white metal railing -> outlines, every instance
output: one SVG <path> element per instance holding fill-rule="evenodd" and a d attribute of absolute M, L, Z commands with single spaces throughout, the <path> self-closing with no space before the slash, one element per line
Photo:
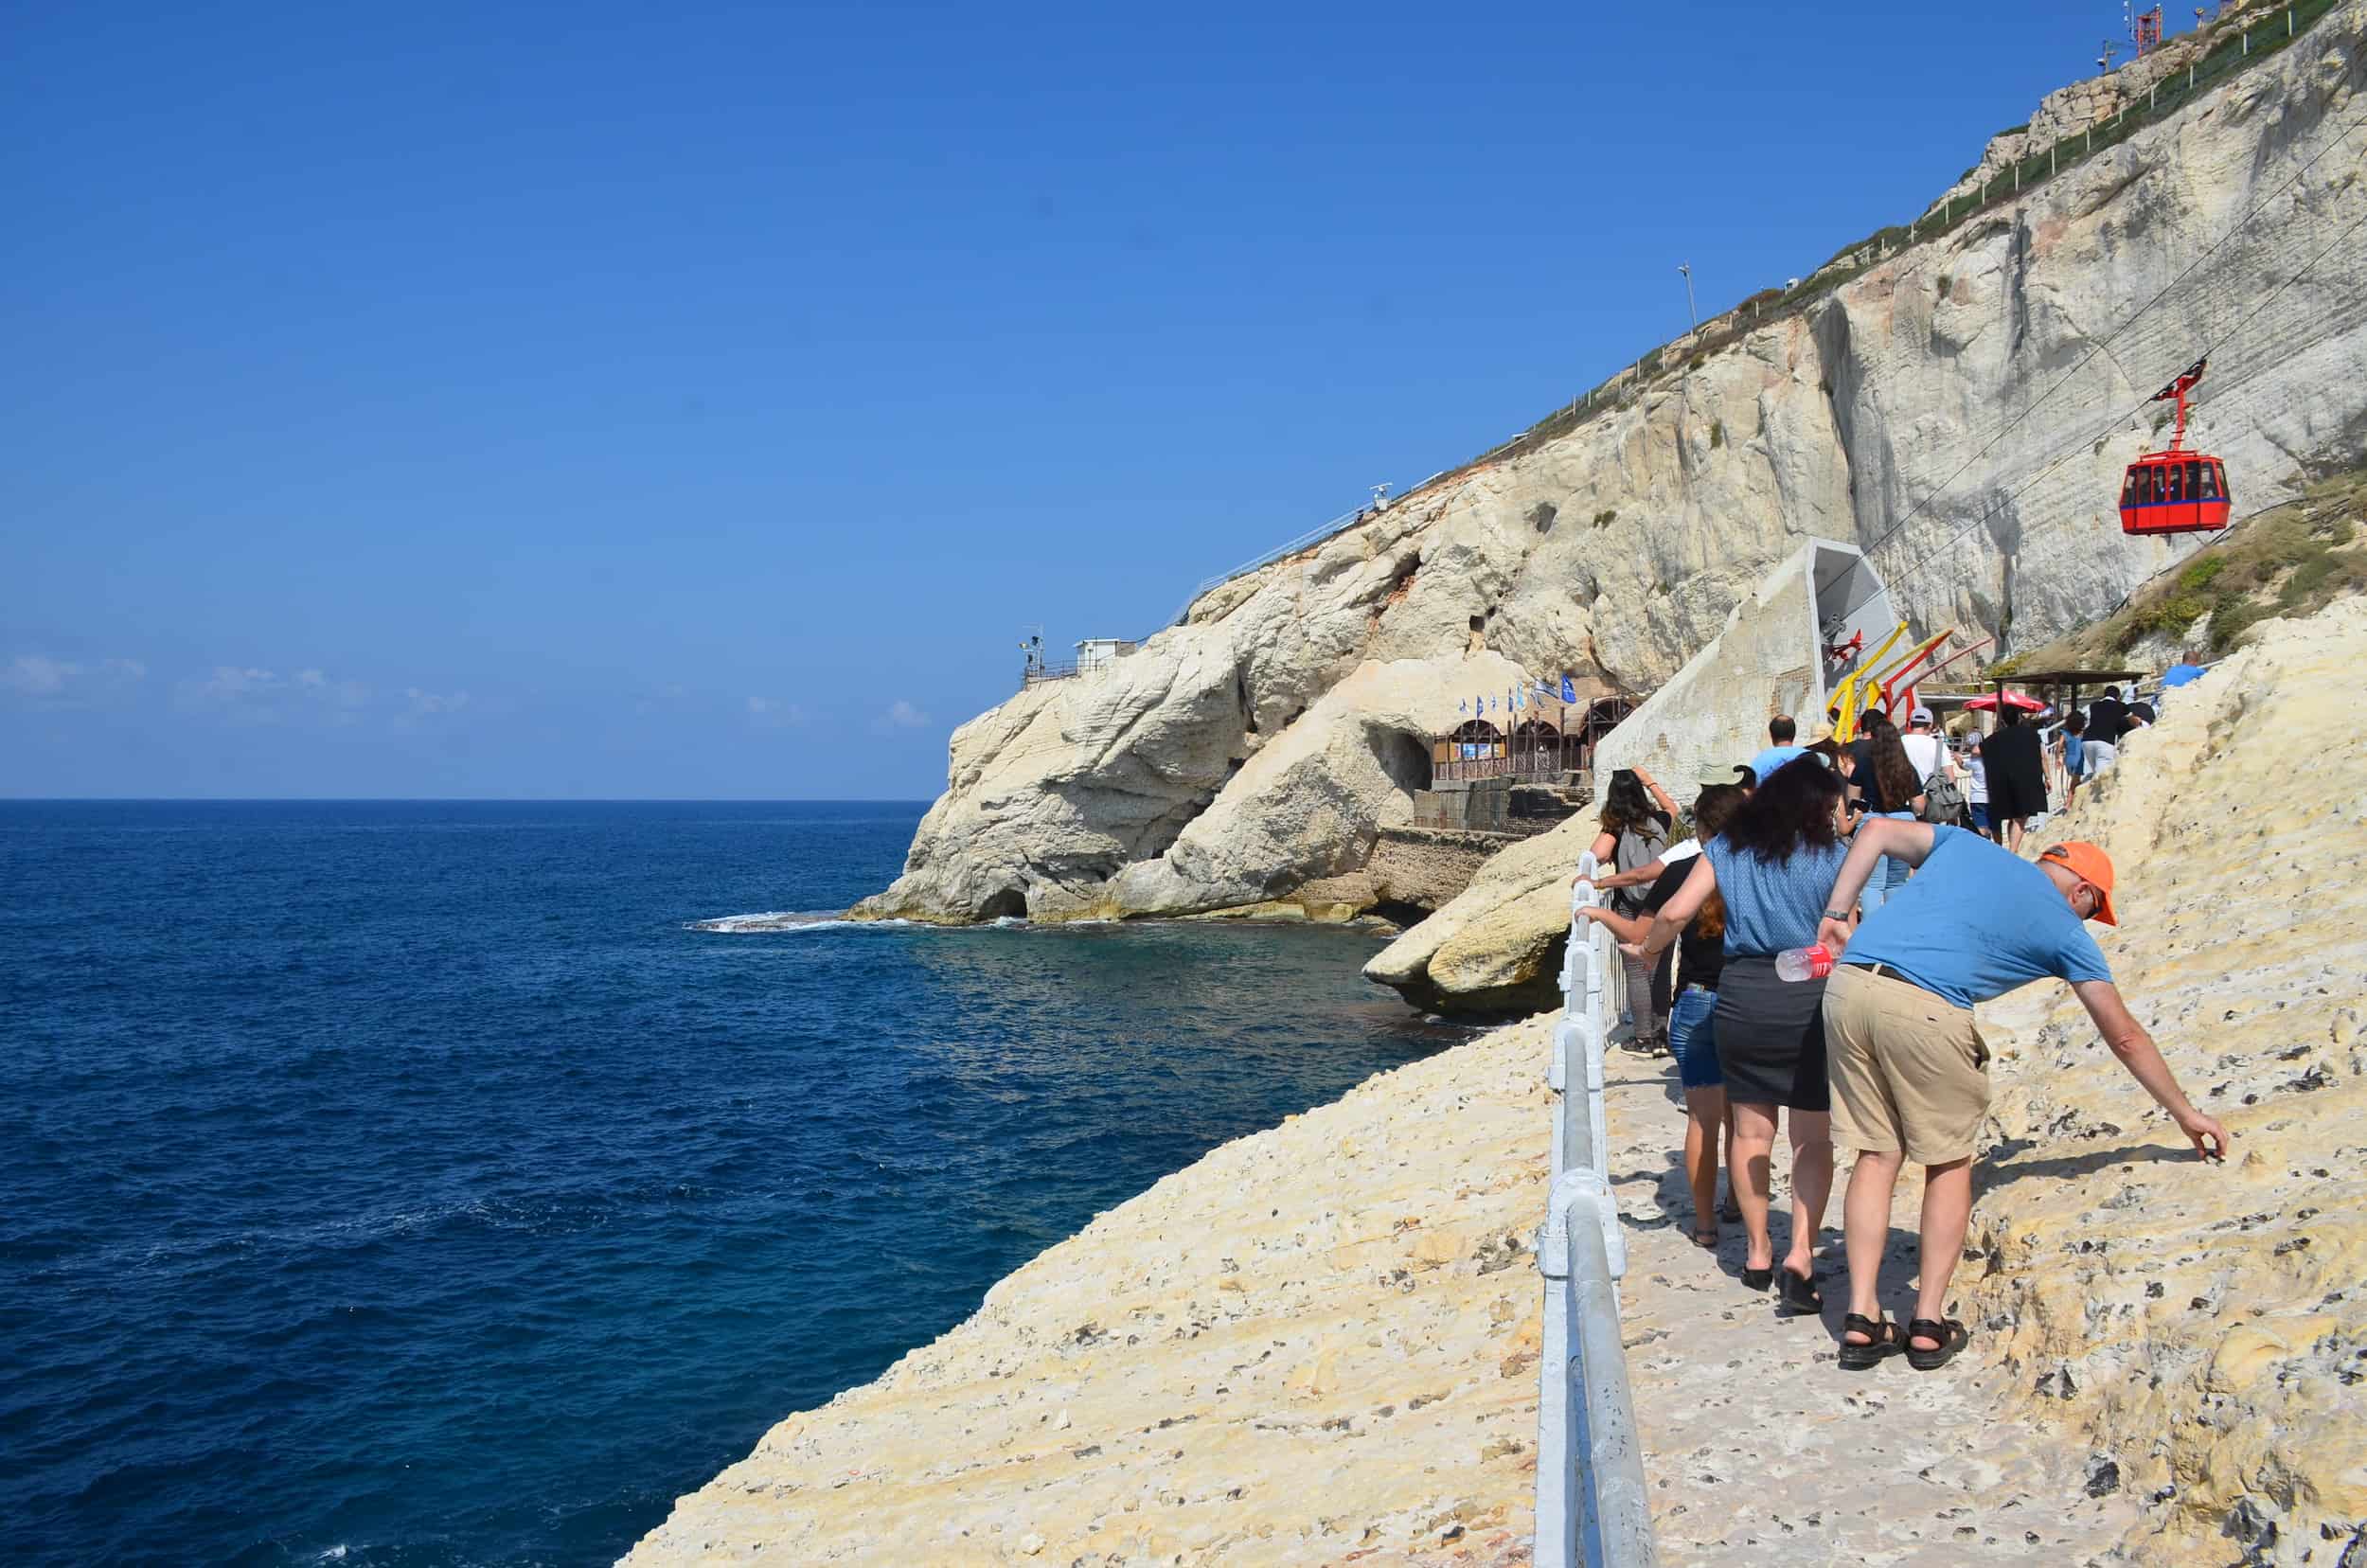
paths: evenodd
<path fill-rule="evenodd" d="M 1609 1179 L 1603 1086 L 1605 1051 L 1616 1003 L 1618 959 L 1608 929 L 1575 913 L 1603 897 L 1590 885 L 1573 890 L 1571 933 L 1559 983 L 1566 1004 L 1554 1026 L 1548 1082 L 1559 1095 L 1552 1131 L 1552 1185 L 1537 1251 L 1544 1291 L 1534 1561 L 1542 1568 L 1656 1568 L 1657 1557 L 1622 1339 L 1616 1282 L 1626 1271 L 1624 1237 Z M 1598 866 L 1591 853 L 1580 856 L 1579 874 L 1592 879 Z"/>
<path fill-rule="evenodd" d="M 1211 590 L 1326 540 L 1373 514 L 1376 508 L 1369 503 L 1364 507 L 1344 513 L 1228 571 L 1207 578 L 1195 586 L 1185 600 L 1165 624 L 1169 627 L 1182 624 L 1193 604 Z"/>

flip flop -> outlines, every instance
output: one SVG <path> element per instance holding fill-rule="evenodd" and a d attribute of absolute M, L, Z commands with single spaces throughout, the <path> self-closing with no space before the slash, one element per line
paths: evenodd
<path fill-rule="evenodd" d="M 1906 1353 L 1910 1365 L 1919 1371 L 1935 1370 L 1944 1365 L 1968 1344 L 1968 1330 L 1961 1321 L 1952 1319 L 1939 1320 L 1917 1318 L 1908 1324 Z M 1938 1342 L 1935 1348 L 1920 1348 L 1910 1343 L 1918 1337 Z"/>
<path fill-rule="evenodd" d="M 1691 1238 L 1694 1244 L 1703 1249 L 1715 1251 L 1719 1243 L 1719 1232 L 1714 1225 L 1706 1228 L 1696 1227 L 1691 1234 Z"/>
<path fill-rule="evenodd" d="M 1896 1321 L 1885 1319 L 1880 1322 L 1851 1312 L 1843 1320 L 1844 1334 L 1855 1332 L 1868 1335 L 1868 1343 L 1859 1344 L 1843 1339 L 1839 1350 L 1839 1365 L 1845 1370 L 1867 1370 L 1905 1347 L 1906 1338 Z"/>

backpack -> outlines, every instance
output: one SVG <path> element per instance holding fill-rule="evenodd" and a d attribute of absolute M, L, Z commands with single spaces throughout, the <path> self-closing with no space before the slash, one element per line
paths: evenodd
<path fill-rule="evenodd" d="M 1962 788 L 1941 769 L 1935 769 L 1924 787 L 1925 803 L 1920 818 L 1927 823 L 1955 825 L 1965 813 L 1967 802 Z"/>
<path fill-rule="evenodd" d="M 1614 850 L 1614 870 L 1625 872 L 1641 868 L 1660 857 L 1668 841 L 1664 832 L 1640 834 L 1630 829 L 1619 832 Z M 1614 890 L 1611 896 L 1613 909 L 1622 915 L 1634 916 L 1642 913 L 1648 887 L 1634 886 Z"/>

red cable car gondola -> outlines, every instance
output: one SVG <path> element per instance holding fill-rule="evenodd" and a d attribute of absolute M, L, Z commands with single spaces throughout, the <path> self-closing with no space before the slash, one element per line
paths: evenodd
<path fill-rule="evenodd" d="M 2168 449 L 2138 457 L 2127 470 L 2119 506 L 2124 534 L 2135 536 L 2166 535 L 2221 530 L 2228 526 L 2232 499 L 2223 464 L 2218 458 L 2182 448 L 2188 393 L 2202 377 L 2208 361 L 2199 360 L 2148 401 L 2176 401 L 2176 427 Z"/>

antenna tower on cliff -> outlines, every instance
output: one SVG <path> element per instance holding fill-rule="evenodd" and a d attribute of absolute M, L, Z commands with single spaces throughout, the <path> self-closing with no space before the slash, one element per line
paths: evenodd
<path fill-rule="evenodd" d="M 2135 47 L 2135 57 L 2141 59 L 2160 47 L 2162 28 L 2162 12 L 2159 3 L 2145 12 L 2134 11 L 2132 0 L 2124 0 L 2125 19 L 2130 38 Z"/>

